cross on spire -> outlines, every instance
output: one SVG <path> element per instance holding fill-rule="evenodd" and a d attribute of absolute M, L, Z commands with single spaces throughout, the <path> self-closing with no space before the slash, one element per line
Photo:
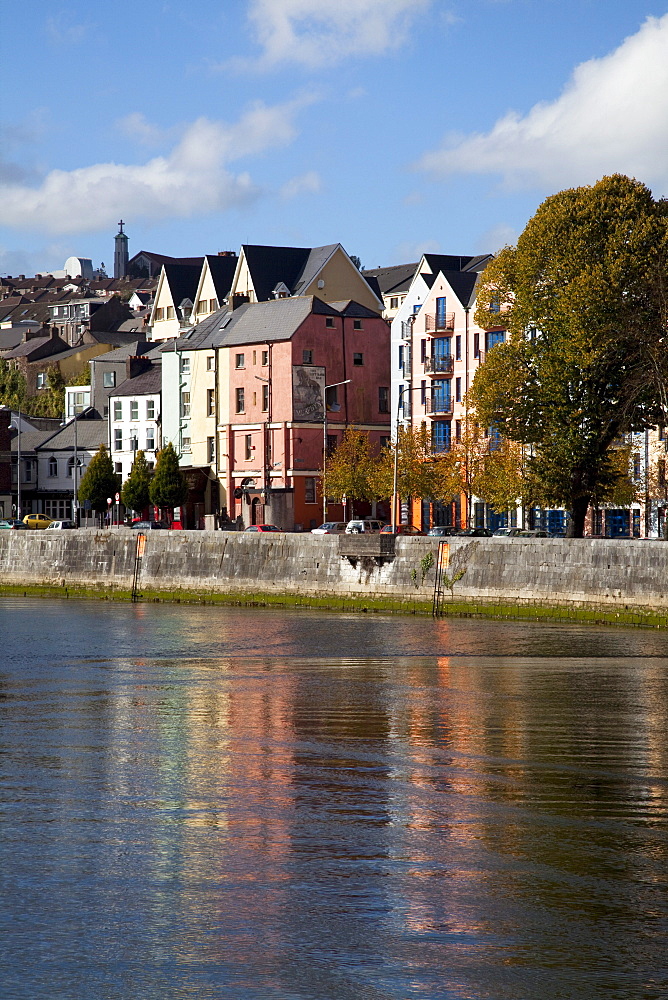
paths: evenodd
<path fill-rule="evenodd" d="M 121 234 L 123 233 L 123 229 L 124 221 L 121 219 L 118 224 L 119 224 L 119 234 Z"/>

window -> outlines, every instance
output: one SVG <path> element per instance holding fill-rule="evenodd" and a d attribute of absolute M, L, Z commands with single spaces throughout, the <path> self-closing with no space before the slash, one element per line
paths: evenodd
<path fill-rule="evenodd" d="M 249 461 L 252 457 L 253 450 L 252 439 L 252 434 L 245 434 L 245 459 Z"/>
<path fill-rule="evenodd" d="M 215 462 L 215 439 L 212 435 L 207 438 L 207 461 L 211 463 Z"/>
<path fill-rule="evenodd" d="M 404 344 L 398 346 L 398 366 L 399 370 L 403 370 L 404 360 Z"/>
<path fill-rule="evenodd" d="M 666 486 L 666 461 L 663 459 L 659 459 L 657 463 L 657 477 L 658 485 L 662 487 Z"/>
<path fill-rule="evenodd" d="M 334 328 L 335 324 L 335 322 L 334 317 L 326 317 L 325 324 L 327 328 Z"/>
<path fill-rule="evenodd" d="M 164 315 L 165 311 L 163 307 L 160 307 L 155 310 L 154 322 L 159 322 L 164 320 Z"/>
<path fill-rule="evenodd" d="M 440 330 L 445 329 L 446 317 L 446 301 L 445 297 L 436 297 L 436 328 Z"/>
<path fill-rule="evenodd" d="M 151 399 L 146 401 L 146 419 L 151 420 L 155 419 L 155 401 Z"/>
<path fill-rule="evenodd" d="M 269 385 L 262 385 L 262 411 L 267 412 L 269 408 Z"/>
<path fill-rule="evenodd" d="M 305 503 L 310 504 L 316 503 L 316 492 L 315 477 L 305 477 Z"/>
<path fill-rule="evenodd" d="M 362 353 L 353 353 L 353 366 L 363 366 L 364 362 Z"/>
<path fill-rule="evenodd" d="M 245 367 L 245 357 L 244 353 L 238 353 L 235 357 L 235 369 L 241 369 Z"/>
<path fill-rule="evenodd" d="M 48 464 L 48 477 L 57 477 L 58 473 L 58 462 L 54 457 L 50 457 Z"/>
<path fill-rule="evenodd" d="M 245 413 L 245 399 L 244 388 L 235 388 L 235 407 L 237 413 Z"/>
<path fill-rule="evenodd" d="M 180 356 L 179 365 L 180 374 L 186 375 L 190 374 L 191 368 L 191 361 L 190 357 Z"/>
<path fill-rule="evenodd" d="M 138 401 L 132 400 L 130 403 L 130 420 L 139 420 L 139 406 Z"/>
<path fill-rule="evenodd" d="M 475 333 L 473 340 L 473 354 L 475 359 L 478 359 L 480 356 L 480 337 L 479 333 Z"/>
<path fill-rule="evenodd" d="M 310 349 L 307 350 L 303 350 L 302 355 L 302 363 L 305 365 L 313 365 L 313 351 Z"/>
<path fill-rule="evenodd" d="M 191 439 L 188 435 L 188 437 L 182 437 L 182 453 L 189 453 L 191 450 Z"/>
<path fill-rule="evenodd" d="M 119 428 L 114 430 L 114 450 L 118 451 L 122 450 L 122 429 Z"/>
<path fill-rule="evenodd" d="M 190 391 L 182 391 L 181 396 L 181 416 L 186 418 L 190 416 Z"/>
<path fill-rule="evenodd" d="M 122 414 L 122 400 L 115 400 L 113 404 L 114 420 L 119 421 L 123 419 Z"/>
<path fill-rule="evenodd" d="M 169 320 L 173 320 L 175 317 L 175 311 L 173 306 L 168 306 L 166 309 L 166 319 Z"/>
<path fill-rule="evenodd" d="M 665 437 L 665 427 L 659 425 L 658 430 L 658 440 L 660 441 L 664 441 Z"/>
<path fill-rule="evenodd" d="M 399 305 L 399 301 L 398 297 L 391 297 L 390 300 L 390 309 L 397 309 Z"/>
<path fill-rule="evenodd" d="M 379 442 L 381 450 L 387 448 L 390 444 L 390 440 L 391 440 L 389 436 L 380 436 Z"/>
<path fill-rule="evenodd" d="M 353 322 L 353 329 L 356 331 L 361 331 L 363 328 L 361 319 L 354 319 Z"/>
<path fill-rule="evenodd" d="M 462 361 L 462 338 L 460 334 L 455 337 L 455 360 Z"/>
<path fill-rule="evenodd" d="M 488 351 L 498 344 L 503 343 L 505 339 L 505 335 L 503 331 L 495 331 L 486 333 L 486 350 Z"/>
<path fill-rule="evenodd" d="M 206 371 L 210 371 L 214 370 L 214 364 L 215 360 L 214 356 L 207 356 L 206 361 Z"/>
<path fill-rule="evenodd" d="M 455 436 L 457 441 L 461 441 L 462 421 L 455 421 Z"/>
<path fill-rule="evenodd" d="M 197 313 L 198 315 L 206 313 L 208 309 L 208 300 L 200 300 L 197 305 Z"/>
<path fill-rule="evenodd" d="M 146 429 L 146 451 L 155 451 L 155 429 L 151 427 Z"/>
<path fill-rule="evenodd" d="M 455 402 L 461 402 L 461 388 L 462 380 L 460 376 L 455 379 Z"/>
<path fill-rule="evenodd" d="M 261 362 L 262 366 L 267 366 L 269 362 L 269 351 L 267 350 L 263 350 L 261 354 L 261 358 L 262 358 Z"/>
<path fill-rule="evenodd" d="M 116 374 L 113 370 L 109 372 L 103 372 L 103 388 L 110 388 L 115 387 L 116 383 Z"/>
<path fill-rule="evenodd" d="M 447 421 L 434 421 L 432 428 L 432 449 L 434 453 L 446 452 L 450 450 L 450 423 Z"/>
<path fill-rule="evenodd" d="M 426 380 L 422 379 L 420 387 L 421 393 L 421 404 L 425 406 L 427 396 L 426 393 Z"/>
<path fill-rule="evenodd" d="M 47 377 L 46 373 L 38 373 L 36 377 L 36 389 L 47 388 Z"/>
<path fill-rule="evenodd" d="M 380 413 L 389 413 L 389 388 L 384 386 L 378 386 L 378 409 Z"/>
<path fill-rule="evenodd" d="M 129 441 L 129 446 L 130 450 L 135 454 L 138 449 L 138 439 L 136 430 L 132 430 L 130 434 Z"/>
<path fill-rule="evenodd" d="M 24 462 L 24 470 L 23 481 L 27 483 L 32 482 L 32 460 L 28 460 Z"/>
<path fill-rule="evenodd" d="M 215 413 L 215 391 L 212 387 L 207 390 L 207 416 L 213 416 Z"/>
<path fill-rule="evenodd" d="M 641 475 L 641 457 L 639 453 L 634 453 L 633 458 L 633 477 L 635 480 L 639 480 Z"/>
<path fill-rule="evenodd" d="M 427 340 L 422 338 L 421 343 L 421 363 L 424 364 L 427 358 Z"/>
<path fill-rule="evenodd" d="M 337 435 L 333 434 L 327 434 L 327 455 L 329 456 L 333 455 L 336 450 L 338 443 L 338 439 Z"/>
<path fill-rule="evenodd" d="M 209 311 L 212 312 L 216 311 L 218 307 L 218 302 L 216 298 L 211 298 L 209 301 Z"/>
<path fill-rule="evenodd" d="M 500 313 L 500 295 L 497 291 L 491 294 L 490 300 L 489 311 L 492 313 Z"/>
<path fill-rule="evenodd" d="M 115 463 L 114 464 L 114 470 L 115 474 L 119 474 L 122 475 L 123 473 L 123 467 L 122 462 L 117 462 Z"/>

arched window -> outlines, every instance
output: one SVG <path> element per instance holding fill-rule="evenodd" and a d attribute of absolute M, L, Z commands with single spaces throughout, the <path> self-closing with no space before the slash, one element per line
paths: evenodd
<path fill-rule="evenodd" d="M 50 457 L 48 464 L 48 473 L 49 477 L 57 477 L 58 473 L 58 463 L 56 457 Z"/>

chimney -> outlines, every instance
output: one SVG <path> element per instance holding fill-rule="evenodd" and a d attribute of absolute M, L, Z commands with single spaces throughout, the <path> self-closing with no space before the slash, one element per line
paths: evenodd
<path fill-rule="evenodd" d="M 218 256 L 225 257 L 232 257 L 236 256 L 236 255 L 235 251 L 225 250 L 227 251 L 218 251 Z"/>
<path fill-rule="evenodd" d="M 136 377 L 151 368 L 151 361 L 149 358 L 142 356 L 131 356 L 126 359 L 126 378 L 131 379 Z"/>

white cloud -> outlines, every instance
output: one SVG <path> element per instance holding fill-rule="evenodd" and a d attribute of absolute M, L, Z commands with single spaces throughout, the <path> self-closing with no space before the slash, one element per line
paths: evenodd
<path fill-rule="evenodd" d="M 116 126 L 124 136 L 145 146 L 155 146 L 164 141 L 167 133 L 147 120 L 144 114 L 137 112 L 133 112 L 117 121 Z"/>
<path fill-rule="evenodd" d="M 332 65 L 350 56 L 367 55 L 380 55 L 405 43 L 412 23 L 432 4 L 433 0 L 251 0 L 249 18 L 257 40 L 264 50 L 259 68 L 267 68 L 283 63 L 298 63 L 310 68 L 320 68 Z"/>
<path fill-rule="evenodd" d="M 259 191 L 246 171 L 234 175 L 227 164 L 289 143 L 297 133 L 294 120 L 305 99 L 271 107 L 257 103 L 235 125 L 200 118 L 186 128 L 180 140 L 167 155 L 156 157 L 141 165 L 102 163 L 67 171 L 53 169 L 37 187 L 15 182 L 0 183 L 0 224 L 23 229 L 34 229 L 56 233 L 92 231 L 111 225 L 119 213 L 156 220 L 224 210 L 259 196 Z"/>
<path fill-rule="evenodd" d="M 621 171 L 667 192 L 668 188 L 668 16 L 648 19 L 636 34 L 626 39 L 616 50 L 604 57 L 579 64 L 560 97 L 551 103 L 538 103 L 523 117 L 513 111 L 499 120 L 490 132 L 450 138 L 443 148 L 425 154 L 417 166 L 440 178 L 455 173 L 499 174 L 509 187 L 560 187 L 593 182 L 603 175 Z"/>
<path fill-rule="evenodd" d="M 314 171 L 309 171 L 288 181 L 281 189 L 281 197 L 285 200 L 290 200 L 302 195 L 317 193 L 321 190 L 321 179 L 318 173 Z"/>

